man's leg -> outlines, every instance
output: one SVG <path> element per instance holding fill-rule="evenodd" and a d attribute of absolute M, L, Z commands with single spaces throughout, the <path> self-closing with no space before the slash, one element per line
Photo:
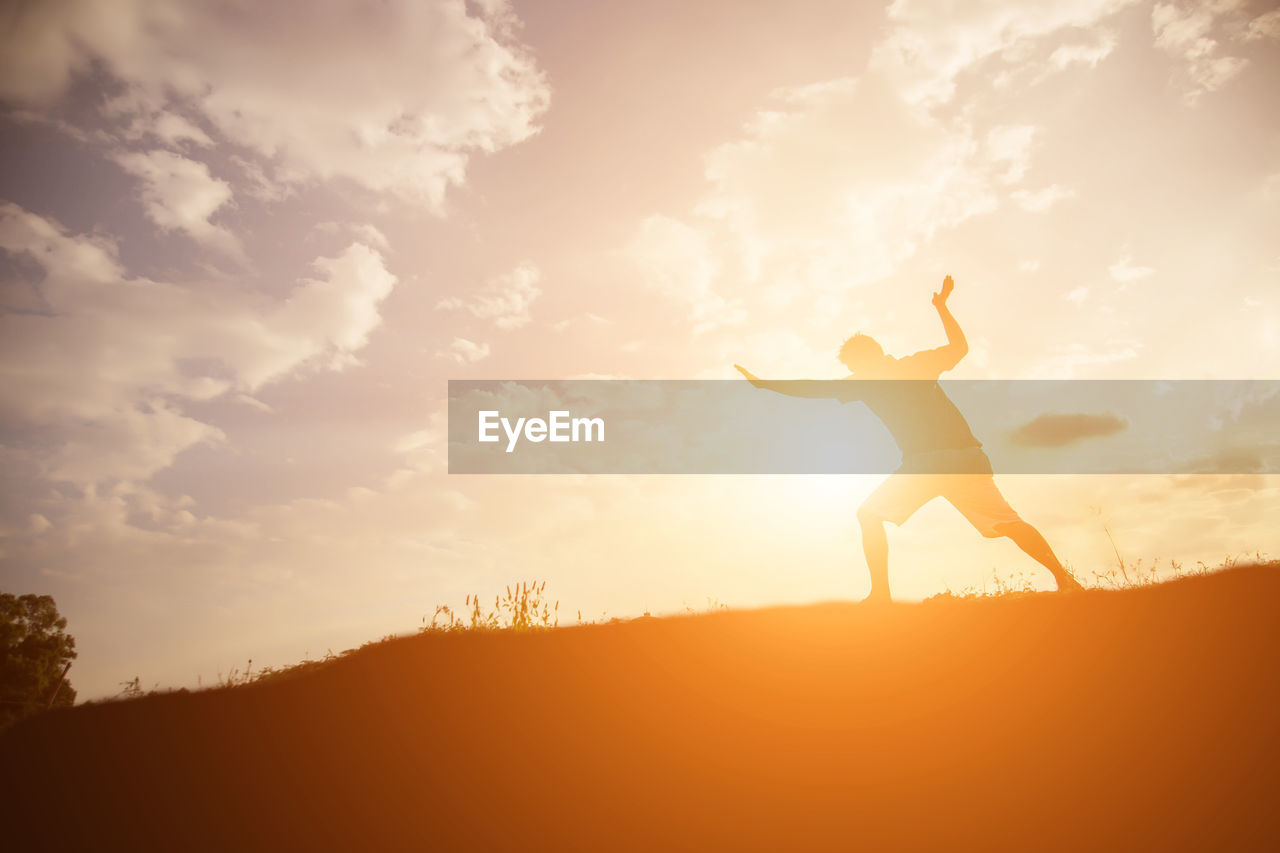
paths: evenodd
<path fill-rule="evenodd" d="M 1084 589 L 1064 568 L 1040 532 L 1018 516 L 998 489 L 991 474 L 946 478 L 946 498 L 986 537 L 1008 537 L 1023 551 L 1051 572 L 1060 591 Z"/>
<path fill-rule="evenodd" d="M 885 527 L 885 520 L 870 510 L 864 505 L 857 514 L 861 529 L 863 547 L 871 581 L 871 591 L 867 601 L 891 601 L 888 577 L 888 545 Z"/>
<path fill-rule="evenodd" d="M 1006 522 L 996 525 L 994 529 L 1002 535 L 1010 539 L 1022 550 L 1050 571 L 1054 577 L 1060 591 L 1084 589 L 1064 568 L 1041 533 L 1026 521 L 1019 519 L 1018 521 Z"/>

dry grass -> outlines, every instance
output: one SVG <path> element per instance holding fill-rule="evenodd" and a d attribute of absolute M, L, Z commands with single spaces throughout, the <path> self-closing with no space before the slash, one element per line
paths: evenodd
<path fill-rule="evenodd" d="M 540 582 L 521 582 L 513 588 L 507 585 L 504 595 L 495 596 L 493 607 L 487 611 L 483 609 L 478 595 L 468 595 L 465 602 L 465 618 L 447 605 L 437 605 L 429 624 L 423 616 L 423 624 L 419 631 L 424 633 L 469 630 L 502 630 L 523 631 L 552 629 L 559 626 L 559 600 L 552 603 L 545 598 L 546 582 Z"/>
<path fill-rule="evenodd" d="M 470 631 L 544 631 L 559 627 L 560 601 L 546 597 L 547 583 L 534 581 L 507 586 L 502 594 L 494 596 L 492 607 L 485 607 L 479 595 L 468 595 L 461 613 L 448 605 L 437 605 L 429 619 L 425 615 L 417 632 L 424 634 Z M 1140 558 L 1132 564 L 1123 558 L 1112 541 L 1117 564 L 1105 570 L 1092 572 L 1092 579 L 1072 573 L 1090 589 L 1134 589 L 1189 577 L 1202 576 L 1254 562 L 1261 564 L 1269 560 L 1263 553 L 1230 556 L 1214 567 L 1199 560 L 1191 569 L 1175 559 L 1163 563 L 1160 557 L 1147 564 Z M 234 667 L 224 674 L 220 671 L 210 688 L 234 688 L 256 683 L 294 677 L 314 671 L 355 653 L 358 649 L 348 649 L 336 654 L 330 649 L 319 659 L 307 658 L 294 665 L 255 667 L 251 658 L 243 668 Z M 1016 597 L 1038 593 L 1035 573 L 1021 570 L 1004 574 L 993 568 L 989 579 L 954 591 L 950 587 L 928 600 Z M 149 690 L 142 687 L 140 677 L 121 683 L 121 690 L 113 699 L 131 699 L 168 692 L 157 684 Z M 726 611 L 731 608 L 717 599 L 708 598 L 705 612 Z M 583 620 L 580 609 L 577 614 L 577 624 L 627 621 L 602 615 L 599 620 Z M 362 644 L 361 649 L 397 639 L 395 634 Z M 685 603 L 684 609 L 687 614 L 702 612 Z"/>

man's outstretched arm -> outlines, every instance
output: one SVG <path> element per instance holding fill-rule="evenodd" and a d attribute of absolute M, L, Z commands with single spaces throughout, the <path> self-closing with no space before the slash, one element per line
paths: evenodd
<path fill-rule="evenodd" d="M 809 398 L 835 398 L 837 390 L 831 380 L 767 380 L 761 379 L 753 374 L 740 364 L 733 365 L 753 386 L 790 396 Z"/>

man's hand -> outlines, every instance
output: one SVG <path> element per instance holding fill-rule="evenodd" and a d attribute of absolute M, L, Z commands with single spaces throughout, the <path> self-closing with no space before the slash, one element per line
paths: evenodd
<path fill-rule="evenodd" d="M 740 364 L 735 364 L 734 367 L 749 381 L 756 387 L 761 387 L 761 380 Z"/>
<path fill-rule="evenodd" d="M 946 275 L 940 291 L 933 294 L 932 303 L 935 307 L 940 309 L 944 307 L 949 296 L 954 288 L 954 283 L 951 275 Z"/>

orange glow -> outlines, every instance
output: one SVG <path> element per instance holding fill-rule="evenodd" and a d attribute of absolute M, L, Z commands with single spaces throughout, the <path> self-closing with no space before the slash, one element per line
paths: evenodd
<path fill-rule="evenodd" d="M 929 298 L 948 272 L 959 282 L 950 304 L 969 341 L 955 378 L 1273 378 L 1280 374 L 1280 296 L 1274 235 L 1280 232 L 1276 15 L 1259 4 L 1083 1 L 976 4 L 731 3 L 399 2 L 320 11 L 288 1 L 229 12 L 163 1 L 143 4 L 28 4 L 0 40 L 0 274 L 0 415 L 6 482 L 0 516 L 0 567 L 6 590 L 54 594 L 82 650 L 71 676 L 83 697 L 111 696 L 123 681 L 195 687 L 247 659 L 278 666 L 415 627 L 430 609 L 532 577 L 585 617 L 681 612 L 710 598 L 736 607 L 860 598 L 869 590 L 855 510 L 877 485 L 875 478 L 459 478 L 445 473 L 445 383 L 452 378 L 738 378 L 734 362 L 771 377 L 839 378 L 841 342 L 861 330 L 897 357 L 944 344 Z M 1085 582 L 1125 561 L 1193 564 L 1279 549 L 1277 480 L 1262 467 L 1254 476 L 1000 478 L 1000 490 Z M 1009 542 L 977 538 L 958 514 L 935 500 L 889 534 L 893 594 L 906 602 L 1015 577 L 1044 590 L 1051 580 Z"/>

